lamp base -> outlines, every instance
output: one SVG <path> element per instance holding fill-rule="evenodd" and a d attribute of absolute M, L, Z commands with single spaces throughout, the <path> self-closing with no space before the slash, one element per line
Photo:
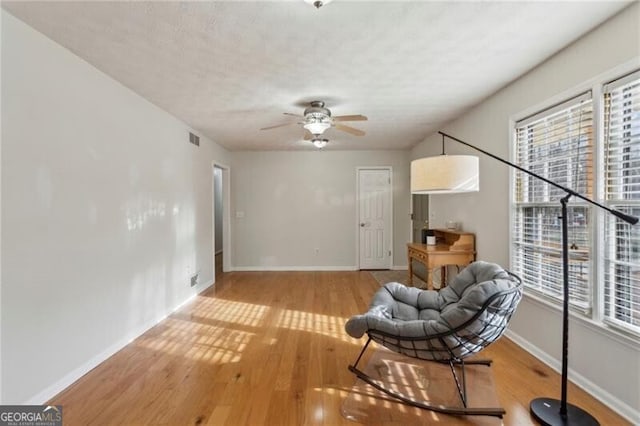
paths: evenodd
<path fill-rule="evenodd" d="M 547 398 L 536 398 L 530 402 L 530 412 L 537 421 L 546 426 L 565 426 L 569 425 L 590 426 L 600 426 L 599 422 L 590 414 L 579 407 L 567 403 L 567 414 L 565 418 L 560 415 L 561 400 Z"/>

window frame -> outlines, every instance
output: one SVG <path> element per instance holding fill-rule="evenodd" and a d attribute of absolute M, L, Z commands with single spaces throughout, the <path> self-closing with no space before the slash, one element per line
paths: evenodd
<path fill-rule="evenodd" d="M 593 107 L 593 162 L 594 166 L 593 199 L 604 205 L 608 205 L 604 199 L 604 157 L 603 153 L 604 135 L 604 97 L 605 85 L 640 70 L 640 56 L 606 71 L 590 79 L 549 97 L 510 116 L 508 122 L 508 135 L 509 140 L 508 153 L 510 161 L 516 164 L 516 123 L 578 96 L 583 93 L 591 90 Z M 580 321 L 592 328 L 636 347 L 640 331 L 627 326 L 618 324 L 605 318 L 605 287 L 604 283 L 605 223 L 606 217 L 609 213 L 593 205 L 591 211 L 591 223 L 589 232 L 593 247 L 590 262 L 591 296 L 592 309 L 586 312 L 569 304 L 569 313 L 572 318 Z M 509 168 L 509 247 L 508 251 L 510 268 L 513 268 L 516 207 L 515 206 L 515 168 Z M 528 287 L 523 296 L 533 302 L 558 311 L 562 311 L 562 301 L 537 292 L 532 292 Z M 574 201 L 573 205 L 579 205 Z"/>
<path fill-rule="evenodd" d="M 599 248 L 599 257 L 602 259 L 600 267 L 601 271 L 598 275 L 598 282 L 602 282 L 600 312 L 599 319 L 604 325 L 634 336 L 640 337 L 640 325 L 636 326 L 614 318 L 607 316 L 606 311 L 606 286 L 605 277 L 607 266 L 606 254 L 607 234 L 606 236 L 608 222 L 611 218 L 609 214 L 603 211 L 602 217 L 598 227 L 601 244 Z M 607 91 L 607 86 L 622 80 L 618 85 L 623 86 L 627 84 L 624 80 L 634 81 L 640 78 L 640 65 L 624 73 L 601 83 L 599 88 L 601 92 L 599 100 L 602 113 L 600 117 L 602 131 L 600 135 L 601 150 L 604 154 L 606 148 L 605 121 L 604 117 L 605 109 L 605 95 Z M 610 208 L 615 208 L 618 206 L 623 206 L 640 207 L 640 200 L 607 200 L 605 187 L 606 183 L 606 167 L 605 156 L 602 155 L 597 167 L 600 171 L 600 178 L 598 179 L 601 189 L 599 193 L 602 204 Z"/>
<path fill-rule="evenodd" d="M 577 91 L 559 95 L 553 98 L 542 107 L 522 116 L 522 118 L 510 120 L 510 159 L 514 164 L 518 164 L 518 133 L 517 129 L 564 110 L 577 107 L 587 100 L 591 102 L 592 118 L 592 163 L 594 180 L 591 184 L 593 194 L 597 194 L 596 182 L 597 146 L 597 122 L 596 115 L 599 111 L 596 98 L 591 86 Z M 586 228 L 586 236 L 591 244 L 588 261 L 585 262 L 589 270 L 586 296 L 588 300 L 587 306 L 582 306 L 570 302 L 569 307 L 571 311 L 587 316 L 591 314 L 597 296 L 593 279 L 597 254 L 593 224 L 596 220 L 595 209 L 591 204 L 576 197 L 570 197 L 568 208 L 584 208 L 590 219 L 589 224 Z M 512 169 L 510 175 L 510 197 L 509 201 L 510 209 L 509 256 L 510 268 L 515 271 L 514 254 L 516 244 L 518 207 L 523 207 L 560 209 L 560 199 L 552 201 L 536 201 L 516 202 L 516 180 L 517 170 Z M 526 293 L 532 294 L 548 303 L 561 307 L 562 301 L 562 288 L 559 295 L 555 295 L 551 292 L 538 289 L 525 285 Z M 552 185 L 539 181 L 543 186 L 547 197 L 551 191 Z M 537 178 L 532 176 L 527 178 L 536 182 Z M 547 164 L 553 160 L 548 159 Z M 561 279 L 562 269 L 559 274 Z"/>

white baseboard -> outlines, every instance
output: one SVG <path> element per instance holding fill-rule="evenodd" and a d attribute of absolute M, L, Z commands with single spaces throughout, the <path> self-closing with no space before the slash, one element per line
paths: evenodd
<path fill-rule="evenodd" d="M 240 267 L 236 266 L 232 268 L 232 271 L 242 271 L 240 272 L 249 271 L 354 271 L 359 269 L 355 266 L 242 266 Z"/>
<path fill-rule="evenodd" d="M 568 372 L 568 376 L 569 380 L 593 396 L 618 414 L 626 419 L 635 425 L 640 425 L 640 412 L 619 399 L 596 384 L 570 368 L 569 365 Z M 551 356 L 516 333 L 508 329 L 505 333 L 506 336 L 519 346 L 560 374 L 562 369 L 561 361 Z M 544 397 L 547 395 L 539 395 Z"/>
<path fill-rule="evenodd" d="M 46 388 L 23 403 L 26 405 L 39 405 L 43 404 L 61 392 L 94 368 L 106 360 L 141 335 L 176 311 L 196 297 L 198 293 L 205 290 L 214 284 L 212 280 L 203 285 L 198 292 L 191 295 L 164 315 L 143 324 L 109 347 L 100 353 L 96 355 L 80 366 L 67 374 L 59 380 Z"/>
<path fill-rule="evenodd" d="M 213 285 L 215 285 L 215 275 L 213 279 L 203 284 L 199 285 L 196 286 L 197 292 L 196 296 L 197 295 L 203 292 Z M 196 295 L 191 295 L 190 298 L 183 302 L 169 313 L 170 314 L 174 312 L 180 308 L 185 304 L 192 298 Z"/>

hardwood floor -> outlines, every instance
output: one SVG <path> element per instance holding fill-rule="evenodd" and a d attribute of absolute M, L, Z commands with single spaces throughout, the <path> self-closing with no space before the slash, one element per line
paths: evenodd
<path fill-rule="evenodd" d="M 355 360 L 363 342 L 349 337 L 344 331 L 344 322 L 352 315 L 366 311 L 372 295 L 379 286 L 368 272 L 235 272 L 221 275 L 216 285 L 140 337 L 51 400 L 49 404 L 62 404 L 65 425 L 113 424 L 190 425 L 357 425 L 341 416 L 341 406 L 354 384 L 354 377 L 346 367 Z M 535 425 L 528 412 L 529 400 L 539 396 L 558 397 L 560 380 L 557 374 L 504 337 L 482 353 L 494 359 L 492 370 L 499 400 L 507 412 L 503 423 L 507 425 Z M 624 425 L 629 424 L 606 407 L 572 384 L 569 389 L 570 401 L 588 410 L 604 425 Z M 415 424 L 429 424 L 429 415 L 417 414 Z M 465 419 L 452 417 L 443 424 L 468 424 Z M 391 425 L 395 423 L 381 419 L 378 424 Z"/>

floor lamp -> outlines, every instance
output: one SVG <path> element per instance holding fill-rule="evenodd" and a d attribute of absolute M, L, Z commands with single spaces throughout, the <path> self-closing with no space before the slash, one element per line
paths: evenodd
<path fill-rule="evenodd" d="M 567 403 L 568 361 L 568 325 L 569 303 L 569 266 L 568 243 L 567 206 L 569 200 L 572 196 L 578 198 L 607 211 L 622 220 L 632 225 L 636 224 L 639 219 L 603 205 L 533 172 L 443 132 L 438 132 L 442 137 L 442 156 L 425 158 L 413 161 L 411 167 L 411 193 L 433 194 L 438 193 L 465 192 L 471 190 L 477 191 L 478 172 L 476 167 L 474 172 L 467 168 L 459 173 L 451 170 L 446 171 L 449 175 L 454 176 L 452 185 L 446 182 L 451 176 L 438 175 L 436 163 L 444 164 L 446 157 L 468 157 L 466 156 L 448 156 L 444 154 L 444 147 L 445 137 L 469 147 L 507 165 L 543 181 L 564 191 L 566 195 L 560 199 L 562 215 L 562 253 L 563 275 L 562 346 L 562 380 L 561 399 L 543 398 L 536 398 L 530 402 L 530 411 L 536 420 L 545 425 L 599 425 L 598 421 L 590 414 L 579 407 Z M 448 165 L 441 168 L 452 167 Z"/>

